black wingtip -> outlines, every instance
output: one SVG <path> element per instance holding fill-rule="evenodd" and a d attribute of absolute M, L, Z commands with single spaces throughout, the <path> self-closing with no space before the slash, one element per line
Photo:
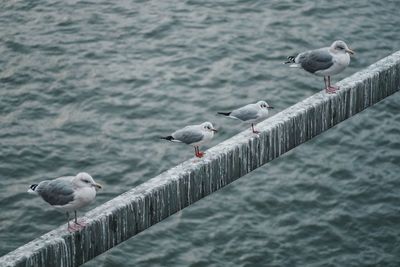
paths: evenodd
<path fill-rule="evenodd" d="M 31 186 L 30 184 L 30 189 L 33 191 L 35 191 L 36 187 L 37 189 L 38 184 L 32 184 Z"/>
<path fill-rule="evenodd" d="M 297 57 L 293 56 L 289 56 L 286 58 L 289 60 L 283 63 L 285 64 L 295 63 L 295 58 Z"/>
<path fill-rule="evenodd" d="M 175 139 L 171 136 L 168 136 L 164 137 L 160 137 L 160 139 L 162 139 L 170 141 L 174 140 Z"/>
<path fill-rule="evenodd" d="M 230 112 L 216 112 L 221 115 L 228 116 L 232 113 Z"/>

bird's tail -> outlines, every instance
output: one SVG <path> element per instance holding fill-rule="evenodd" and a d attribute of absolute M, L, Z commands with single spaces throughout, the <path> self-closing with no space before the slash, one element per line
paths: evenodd
<path fill-rule="evenodd" d="M 295 64 L 296 63 L 295 60 L 296 57 L 294 56 L 288 56 L 287 59 L 289 59 L 285 62 L 283 63 L 286 64 L 293 64 L 294 63 Z"/>
<path fill-rule="evenodd" d="M 216 112 L 221 115 L 228 116 L 232 113 L 230 112 Z"/>
<path fill-rule="evenodd" d="M 160 139 L 164 139 L 169 141 L 173 141 L 175 139 L 171 136 L 168 136 L 164 137 L 160 137 Z"/>
<path fill-rule="evenodd" d="M 38 185 L 39 184 L 34 184 L 30 185 L 30 186 L 27 192 L 32 194 L 36 194 L 36 191 L 35 191 Z"/>

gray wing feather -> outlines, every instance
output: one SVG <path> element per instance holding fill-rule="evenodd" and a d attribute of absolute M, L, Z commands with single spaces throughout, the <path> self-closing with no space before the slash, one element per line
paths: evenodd
<path fill-rule="evenodd" d="M 299 54 L 298 58 L 296 60 L 301 66 L 304 69 L 309 72 L 314 73 L 317 71 L 327 69 L 333 65 L 333 59 L 331 55 L 327 49 L 323 47 L 323 49 L 314 50 L 306 52 Z"/>
<path fill-rule="evenodd" d="M 246 106 L 244 107 L 243 107 L 233 111 L 231 111 L 233 112 L 229 115 L 235 117 L 243 121 L 254 120 L 258 118 L 258 110 L 255 108 L 250 106 Z"/>
<path fill-rule="evenodd" d="M 203 139 L 203 135 L 201 131 L 194 129 L 190 127 L 186 127 L 182 129 L 177 131 L 172 134 L 173 138 L 186 144 L 191 144 L 196 143 L 202 140 Z"/>
<path fill-rule="evenodd" d="M 70 180 L 59 178 L 54 180 L 48 180 L 40 182 L 38 186 L 35 191 L 37 191 L 40 196 L 47 202 L 52 205 L 66 205 L 74 200 L 74 191 Z"/>

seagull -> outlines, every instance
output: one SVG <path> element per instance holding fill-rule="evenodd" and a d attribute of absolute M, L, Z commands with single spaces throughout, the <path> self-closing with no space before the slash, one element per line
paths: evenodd
<path fill-rule="evenodd" d="M 254 124 L 256 124 L 267 118 L 268 114 L 268 109 L 273 109 L 273 107 L 268 105 L 269 104 L 265 101 L 258 101 L 257 103 L 249 104 L 242 107 L 234 110 L 230 112 L 219 112 L 217 113 L 231 118 L 242 120 L 240 121 L 251 123 L 252 132 L 256 134 L 260 133 L 254 129 Z"/>
<path fill-rule="evenodd" d="M 308 51 L 301 53 L 296 56 L 289 56 L 285 64 L 292 63 L 289 67 L 300 67 L 309 72 L 318 76 L 324 76 L 325 87 L 326 93 L 334 93 L 340 88 L 335 86 L 331 86 L 330 80 L 330 76 L 337 74 L 341 72 L 349 65 L 350 61 L 350 54 L 354 55 L 354 51 L 350 49 L 344 41 L 338 40 L 333 42 L 331 46 L 313 50 Z"/>
<path fill-rule="evenodd" d="M 193 146 L 195 150 L 195 156 L 199 158 L 203 157 L 205 153 L 199 150 L 199 146 L 210 141 L 213 137 L 215 132 L 218 132 L 213 126 L 211 122 L 205 122 L 198 125 L 190 125 L 178 130 L 174 132 L 170 135 L 165 137 L 160 138 L 173 142 L 178 142 Z"/>
<path fill-rule="evenodd" d="M 44 180 L 37 184 L 32 184 L 27 193 L 37 194 L 42 197 L 42 199 L 58 210 L 66 212 L 67 217 L 68 231 L 73 232 L 81 229 L 86 225 L 83 223 L 78 223 L 77 218 L 77 210 L 92 203 L 95 199 L 96 195 L 96 191 L 102 187 L 101 185 L 96 183 L 88 173 L 82 172 L 74 176 L 69 176 L 61 177 L 51 180 Z M 69 222 L 69 212 L 74 211 L 75 217 L 74 226 L 71 226 Z"/>

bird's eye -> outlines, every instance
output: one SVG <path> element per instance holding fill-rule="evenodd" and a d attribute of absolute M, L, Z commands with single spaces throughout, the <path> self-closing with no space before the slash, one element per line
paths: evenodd
<path fill-rule="evenodd" d="M 337 48 L 341 50 L 345 49 L 344 48 L 343 46 L 338 46 Z"/>
<path fill-rule="evenodd" d="M 86 180 L 82 180 L 83 182 L 88 183 L 89 183 L 89 181 L 85 179 Z"/>

